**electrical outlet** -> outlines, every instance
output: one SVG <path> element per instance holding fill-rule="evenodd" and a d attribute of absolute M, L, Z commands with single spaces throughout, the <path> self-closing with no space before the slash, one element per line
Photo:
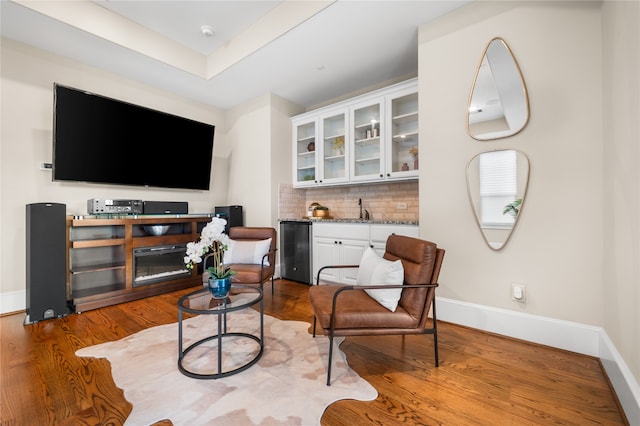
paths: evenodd
<path fill-rule="evenodd" d="M 407 208 L 407 203 L 405 202 L 401 202 L 397 203 L 397 209 L 400 210 L 406 210 Z"/>
<path fill-rule="evenodd" d="M 525 303 L 526 301 L 526 286 L 522 284 L 512 283 L 511 286 L 511 292 L 512 300 L 519 301 L 517 302 Z"/>

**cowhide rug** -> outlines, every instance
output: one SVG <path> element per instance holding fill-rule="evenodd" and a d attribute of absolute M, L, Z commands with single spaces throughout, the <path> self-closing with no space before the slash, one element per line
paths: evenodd
<path fill-rule="evenodd" d="M 109 342 L 77 350 L 76 356 L 105 358 L 111 362 L 115 384 L 123 389 L 125 398 L 133 404 L 133 409 L 125 425 L 148 425 L 163 419 L 169 419 L 175 425 L 318 425 L 326 407 L 339 399 L 374 400 L 378 392 L 348 366 L 345 355 L 337 347 L 342 340 L 335 339 L 331 386 L 326 386 L 328 339 L 323 336 L 312 337 L 308 332 L 309 323 L 295 321 L 284 321 L 264 315 L 265 351 L 258 362 L 243 372 L 225 378 L 201 380 L 188 377 L 180 373 L 177 367 L 177 323 L 150 328 L 114 342 Z M 183 321 L 183 348 L 195 341 L 217 333 L 217 315 L 202 315 Z M 228 362 L 242 362 L 258 351 L 258 345 L 252 339 L 228 337 L 223 340 L 223 367 Z M 217 367 L 217 342 L 212 341 L 186 355 L 184 362 L 199 373 L 214 372 Z M 251 309 L 228 314 L 228 331 L 258 333 L 259 314 Z"/>

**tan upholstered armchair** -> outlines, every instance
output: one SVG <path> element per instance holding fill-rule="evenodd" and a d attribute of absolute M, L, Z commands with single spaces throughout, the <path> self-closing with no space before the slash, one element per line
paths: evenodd
<path fill-rule="evenodd" d="M 274 291 L 274 280 L 276 256 L 277 234 L 275 228 L 265 227 L 230 227 L 228 236 L 232 241 L 230 245 L 230 253 L 232 262 L 228 265 L 236 274 L 232 276 L 232 283 L 251 285 L 262 287 L 265 282 L 270 279 L 272 286 L 272 295 Z M 208 283 L 209 275 L 206 271 L 210 254 L 203 259 L 204 272 L 202 276 L 204 286 Z M 271 239 L 269 244 L 267 239 Z"/>
<path fill-rule="evenodd" d="M 432 334 L 434 341 L 435 366 L 438 366 L 437 331 L 435 296 L 435 290 L 445 251 L 432 242 L 404 236 L 390 235 L 386 243 L 386 250 L 382 258 L 391 261 L 400 260 L 403 268 L 400 272 L 400 280 L 404 272 L 404 281 L 402 285 L 368 285 L 364 282 L 357 285 L 314 285 L 309 290 L 309 296 L 314 314 L 313 335 L 316 336 L 316 322 L 320 325 L 323 334 L 328 336 L 330 345 L 327 378 L 327 385 L 330 385 L 333 341 L 334 336 L 380 335 Z M 373 298 L 364 290 L 395 289 L 401 293 L 395 311 L 391 311 Z M 320 284 L 320 272 L 326 268 L 348 266 L 343 265 L 321 268 L 316 282 Z M 427 318 L 431 309 L 432 319 Z M 361 265 L 351 265 L 347 267 L 358 267 Z"/>

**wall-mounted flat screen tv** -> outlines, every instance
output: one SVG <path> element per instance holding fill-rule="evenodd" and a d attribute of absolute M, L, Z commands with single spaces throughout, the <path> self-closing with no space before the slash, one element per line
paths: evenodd
<path fill-rule="evenodd" d="M 53 181 L 70 181 L 109 184 L 202 190 L 208 190 L 210 186 L 215 126 L 106 97 L 54 83 L 53 168 Z"/>

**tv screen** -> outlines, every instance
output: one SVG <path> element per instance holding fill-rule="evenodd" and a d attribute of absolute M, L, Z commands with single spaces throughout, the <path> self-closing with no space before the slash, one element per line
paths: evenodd
<path fill-rule="evenodd" d="M 53 181 L 74 181 L 95 183 L 203 190 L 209 190 L 212 165 L 214 133 L 215 126 L 124 102 L 54 83 L 53 168 Z"/>

